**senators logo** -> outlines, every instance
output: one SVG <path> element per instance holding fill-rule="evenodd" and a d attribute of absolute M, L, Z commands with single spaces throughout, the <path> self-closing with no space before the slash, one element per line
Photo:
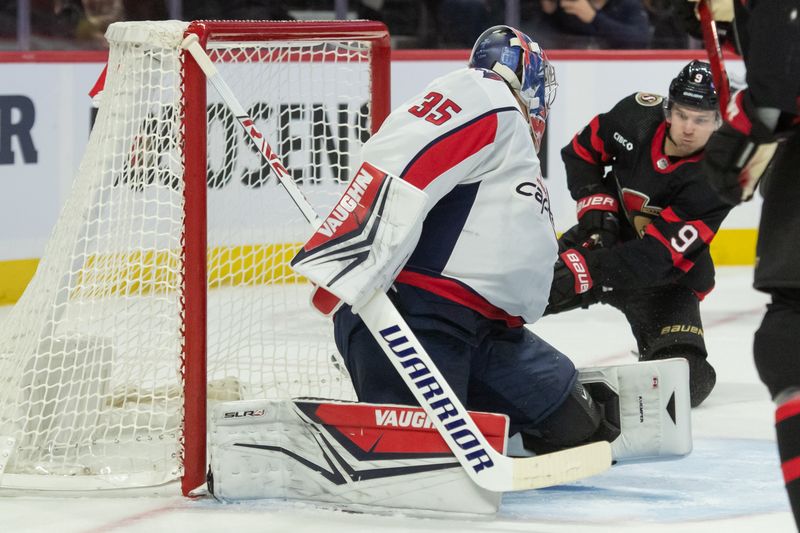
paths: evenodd
<path fill-rule="evenodd" d="M 663 101 L 663 97 L 652 93 L 640 92 L 635 95 L 636 102 L 642 106 L 651 107 L 661 104 Z"/>
<path fill-rule="evenodd" d="M 647 227 L 651 222 L 653 218 L 657 217 L 661 212 L 663 208 L 650 205 L 650 200 L 649 196 L 637 191 L 623 187 L 622 192 L 623 202 L 628 219 L 635 229 L 640 238 L 643 236 Z"/>

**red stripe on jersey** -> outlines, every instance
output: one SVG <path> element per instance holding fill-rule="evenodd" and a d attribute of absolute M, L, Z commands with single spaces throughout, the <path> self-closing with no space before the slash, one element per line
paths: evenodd
<path fill-rule="evenodd" d="M 704 291 L 698 291 L 693 289 L 694 294 L 695 294 L 699 301 L 703 301 L 705 297 L 713 291 L 714 287 L 713 284 L 708 290 Z"/>
<path fill-rule="evenodd" d="M 800 457 L 796 457 L 785 462 L 781 466 L 785 483 L 788 484 L 793 481 L 800 477 Z"/>
<path fill-rule="evenodd" d="M 598 163 L 592 156 L 590 152 L 580 144 L 578 138 L 578 134 L 572 138 L 572 148 L 575 153 L 582 159 L 588 163 L 595 165 Z"/>
<path fill-rule="evenodd" d="M 674 266 L 684 272 L 688 272 L 694 265 L 694 262 L 687 259 L 673 248 L 661 232 L 651 223 L 646 227 L 645 234 L 649 235 L 657 240 L 664 245 L 669 252 Z"/>
<path fill-rule="evenodd" d="M 510 327 L 521 327 L 525 324 L 521 317 L 508 314 L 503 310 L 493 305 L 480 296 L 453 280 L 431 276 L 406 270 L 402 270 L 395 281 L 417 287 L 462 305 L 477 312 L 488 319 L 504 321 Z"/>
<path fill-rule="evenodd" d="M 439 176 L 495 141 L 498 123 L 497 113 L 492 114 L 480 119 L 469 125 L 439 139 L 424 149 L 416 159 L 405 171 L 402 177 L 406 181 L 420 189 L 424 189 Z"/>
<path fill-rule="evenodd" d="M 745 135 L 750 135 L 752 128 L 752 123 L 744 110 L 744 90 L 739 90 L 734 95 L 732 100 L 726 108 L 724 119 L 728 123 L 735 129 Z"/>
<path fill-rule="evenodd" d="M 776 424 L 781 422 L 789 418 L 800 414 L 800 398 L 797 398 L 782 404 L 777 408 L 776 413 Z"/>
<path fill-rule="evenodd" d="M 599 117 L 595 116 L 590 123 L 590 138 L 592 147 L 600 156 L 600 161 L 604 163 L 610 162 L 611 158 L 605 150 L 603 142 L 599 135 Z"/>
<path fill-rule="evenodd" d="M 703 222 L 699 220 L 692 220 L 694 221 L 687 222 L 697 230 L 700 237 L 706 244 L 710 243 L 713 239 L 715 235 L 714 231 Z M 660 214 L 661 217 L 668 222 L 675 223 L 686 222 L 676 214 L 671 206 L 663 210 Z"/>
<path fill-rule="evenodd" d="M 665 121 L 660 124 L 655 133 L 651 145 L 651 159 L 653 171 L 663 174 L 668 174 L 676 170 L 677 168 L 686 163 L 699 161 L 703 154 L 702 150 L 698 153 L 690 157 L 682 158 L 672 163 L 670 157 L 665 154 L 663 150 L 664 146 L 667 128 L 667 123 Z"/>

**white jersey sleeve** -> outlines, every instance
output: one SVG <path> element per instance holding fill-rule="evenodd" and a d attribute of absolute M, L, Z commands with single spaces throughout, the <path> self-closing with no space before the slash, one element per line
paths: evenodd
<path fill-rule="evenodd" d="M 396 280 L 420 287 L 472 308 L 490 318 L 503 319 L 514 325 L 533 322 L 541 316 L 547 301 L 557 249 L 547 190 L 541 178 L 539 161 L 536 155 L 527 121 L 511 91 L 495 73 L 479 69 L 461 69 L 433 81 L 421 94 L 398 107 L 363 148 L 364 160 L 410 183 L 427 194 L 426 218 L 416 249 Z"/>

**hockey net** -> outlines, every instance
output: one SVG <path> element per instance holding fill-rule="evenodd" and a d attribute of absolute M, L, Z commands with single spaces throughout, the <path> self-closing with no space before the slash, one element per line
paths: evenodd
<path fill-rule="evenodd" d="M 233 116 L 179 45 L 186 32 L 197 33 L 215 64 L 318 212 L 328 212 L 359 161 L 360 146 L 388 113 L 388 36 L 383 25 L 369 22 L 166 22 L 114 23 L 106 33 L 110 46 L 107 77 L 97 118 L 78 175 L 32 282 L 0 327 L 0 487 L 51 489 L 93 489 L 156 485 L 182 476 L 184 493 L 203 483 L 205 464 L 205 401 L 306 396 L 353 400 L 352 386 L 334 348 L 331 321 L 314 314 L 307 303 L 311 287 L 293 274 L 287 263 L 312 230 L 247 140 Z"/>

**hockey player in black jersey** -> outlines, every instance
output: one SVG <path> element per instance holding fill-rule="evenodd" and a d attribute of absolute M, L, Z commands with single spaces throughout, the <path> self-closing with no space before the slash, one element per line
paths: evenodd
<path fill-rule="evenodd" d="M 637 93 L 621 100 L 609 112 L 598 115 L 562 149 L 569 189 L 577 204 L 578 224 L 562 235 L 547 312 L 552 314 L 600 302 L 614 306 L 625 314 L 637 342 L 640 361 L 680 357 L 689 360 L 691 401 L 694 408 L 710 394 L 717 376 L 708 361 L 698 303 L 714 287 L 714 268 L 708 246 L 730 208 L 718 198 L 703 176 L 701 160 L 706 142 L 719 124 L 717 96 L 708 63 L 692 60 L 670 84 L 668 98 L 648 93 Z"/>
<path fill-rule="evenodd" d="M 709 181 L 725 200 L 733 205 L 749 199 L 754 185 L 759 180 L 763 203 L 757 243 L 754 287 L 771 295 L 772 300 L 754 339 L 754 357 L 759 376 L 768 388 L 776 404 L 776 432 L 784 479 L 795 519 L 800 529 L 800 351 L 797 347 L 797 333 L 800 329 L 800 248 L 797 237 L 800 232 L 800 79 L 800 0 L 714 0 L 709 3 L 715 20 L 727 23 L 733 22 L 732 42 L 743 57 L 747 71 L 747 88 L 733 95 L 723 117 L 725 123 L 709 142 L 705 164 Z M 683 19 L 699 31 L 696 15 L 697 1 L 675 0 L 676 13 L 685 12 Z"/>

